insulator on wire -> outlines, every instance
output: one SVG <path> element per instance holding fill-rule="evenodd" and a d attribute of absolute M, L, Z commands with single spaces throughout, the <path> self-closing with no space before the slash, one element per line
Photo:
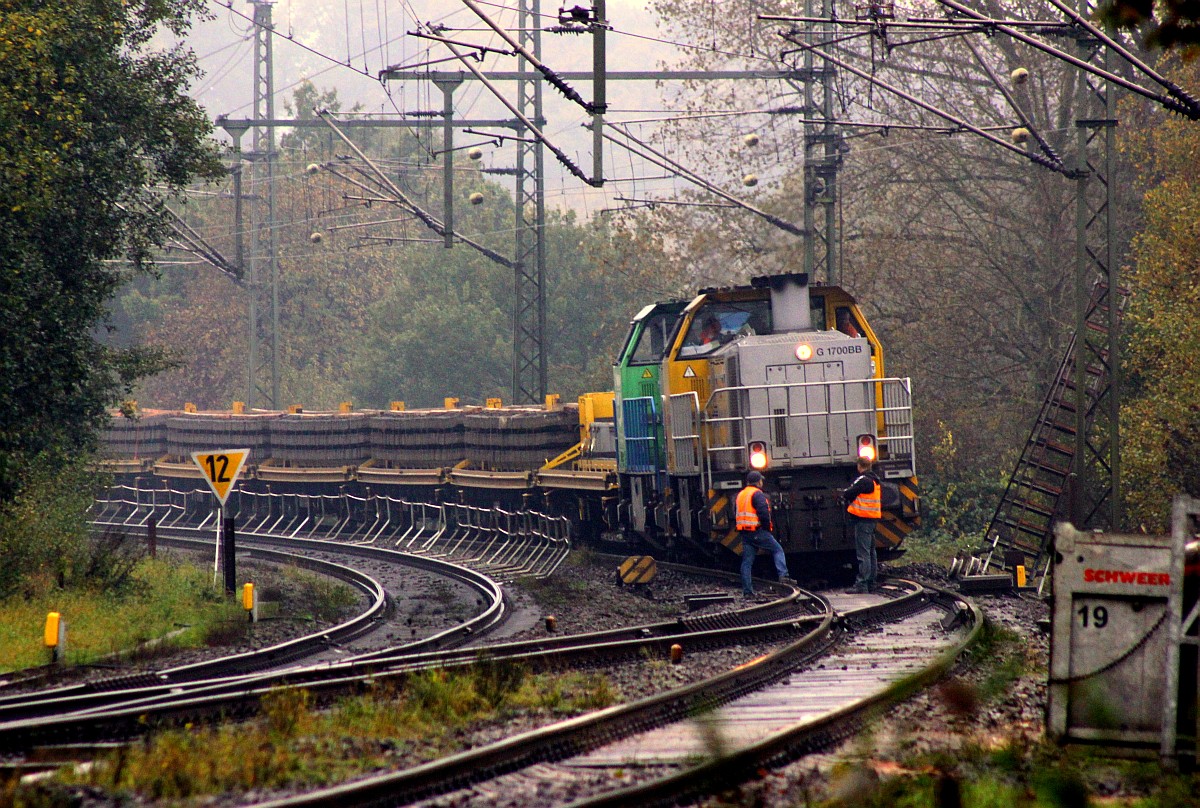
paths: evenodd
<path fill-rule="evenodd" d="M 1024 84 L 1028 81 L 1029 75 L 1029 71 L 1025 68 L 1019 67 L 1011 71 L 1010 78 L 1013 84 L 1019 86 Z"/>
<path fill-rule="evenodd" d="M 743 185 L 749 187 L 753 187 L 757 185 L 759 181 L 758 175 L 752 173 L 744 176 L 742 180 Z"/>
<path fill-rule="evenodd" d="M 1017 127 L 1012 130 L 1010 137 L 1013 143 L 1018 144 L 1022 144 L 1027 143 L 1031 135 L 1029 130 L 1024 127 Z"/>
<path fill-rule="evenodd" d="M 467 155 L 471 160 L 476 161 L 480 160 L 483 156 L 483 152 L 481 148 L 477 147 L 473 147 L 468 150 Z"/>

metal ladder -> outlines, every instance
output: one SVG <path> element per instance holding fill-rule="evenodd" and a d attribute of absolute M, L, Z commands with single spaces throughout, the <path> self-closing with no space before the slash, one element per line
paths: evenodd
<path fill-rule="evenodd" d="M 1026 559 L 1027 568 L 1040 576 L 1045 575 L 1052 538 L 1053 523 L 1062 516 L 1067 504 L 1066 493 L 1075 453 L 1076 414 L 1080 399 L 1075 390 L 1075 363 L 1078 355 L 1079 334 L 1074 334 L 1071 339 L 1024 448 L 988 527 L 984 546 L 977 552 L 983 572 L 993 566 L 1005 568 L 1007 554 L 1018 553 Z M 1107 352 L 1103 352 L 1086 365 L 1083 401 L 1086 428 L 1090 430 L 1094 420 L 1096 407 L 1110 383 Z M 1094 335 L 1103 337 L 1108 331 L 1108 290 L 1106 284 L 1098 283 L 1092 287 L 1084 325 Z M 1128 293 L 1118 288 L 1118 320 L 1123 312 Z"/>

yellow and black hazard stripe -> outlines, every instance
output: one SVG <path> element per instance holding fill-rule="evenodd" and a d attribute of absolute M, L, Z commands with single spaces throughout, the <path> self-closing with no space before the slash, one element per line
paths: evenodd
<path fill-rule="evenodd" d="M 722 536 L 718 537 L 714 534 L 714 540 L 717 541 L 735 554 L 740 555 L 742 552 L 743 545 L 740 532 L 735 528 L 731 528 Z"/>
<path fill-rule="evenodd" d="M 618 575 L 621 582 L 628 585 L 649 583 L 656 577 L 657 569 L 655 558 L 649 556 L 630 556 L 619 565 Z"/>
<path fill-rule="evenodd" d="M 915 527 L 920 525 L 920 491 L 917 477 L 913 476 L 897 483 L 901 497 L 901 512 L 903 517 Z"/>
<path fill-rule="evenodd" d="M 715 533 L 725 530 L 731 526 L 732 507 L 728 495 L 709 490 L 706 505 L 711 531 Z"/>
<path fill-rule="evenodd" d="M 921 522 L 919 504 L 919 488 L 916 476 L 898 482 L 901 501 L 900 512 L 884 511 L 881 519 L 877 526 L 877 534 L 890 547 L 897 547 L 908 534 L 920 526 Z"/>
<path fill-rule="evenodd" d="M 883 540 L 886 546 L 894 547 L 900 544 L 905 536 L 913 529 L 892 512 L 884 511 L 876 527 L 877 537 Z"/>

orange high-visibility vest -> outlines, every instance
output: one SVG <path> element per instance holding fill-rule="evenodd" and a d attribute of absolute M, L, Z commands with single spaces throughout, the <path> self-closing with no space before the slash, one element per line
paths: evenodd
<path fill-rule="evenodd" d="M 755 493 L 760 491 L 758 487 L 748 486 L 738 493 L 736 501 L 736 529 L 746 531 L 754 531 L 760 529 L 760 520 L 753 506 L 752 500 Z"/>
<path fill-rule="evenodd" d="M 873 487 L 870 493 L 859 494 L 847 508 L 848 513 L 861 518 L 872 519 L 880 519 L 882 515 L 881 498 L 881 486 L 878 482 L 872 481 Z"/>

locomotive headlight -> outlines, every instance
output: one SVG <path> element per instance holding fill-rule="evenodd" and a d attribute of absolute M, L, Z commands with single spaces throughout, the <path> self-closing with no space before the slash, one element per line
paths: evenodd
<path fill-rule="evenodd" d="M 767 452 L 766 444 L 759 441 L 749 443 L 749 463 L 752 468 L 759 471 L 765 470 L 769 462 L 769 458 Z"/>
<path fill-rule="evenodd" d="M 807 361 L 813 357 L 813 351 L 812 346 L 806 343 L 802 343 L 796 346 L 795 353 L 796 357 L 801 361 Z"/>
<path fill-rule="evenodd" d="M 871 434 L 859 435 L 857 440 L 858 446 L 858 457 L 873 462 L 877 459 L 877 451 L 875 443 L 875 439 Z"/>

